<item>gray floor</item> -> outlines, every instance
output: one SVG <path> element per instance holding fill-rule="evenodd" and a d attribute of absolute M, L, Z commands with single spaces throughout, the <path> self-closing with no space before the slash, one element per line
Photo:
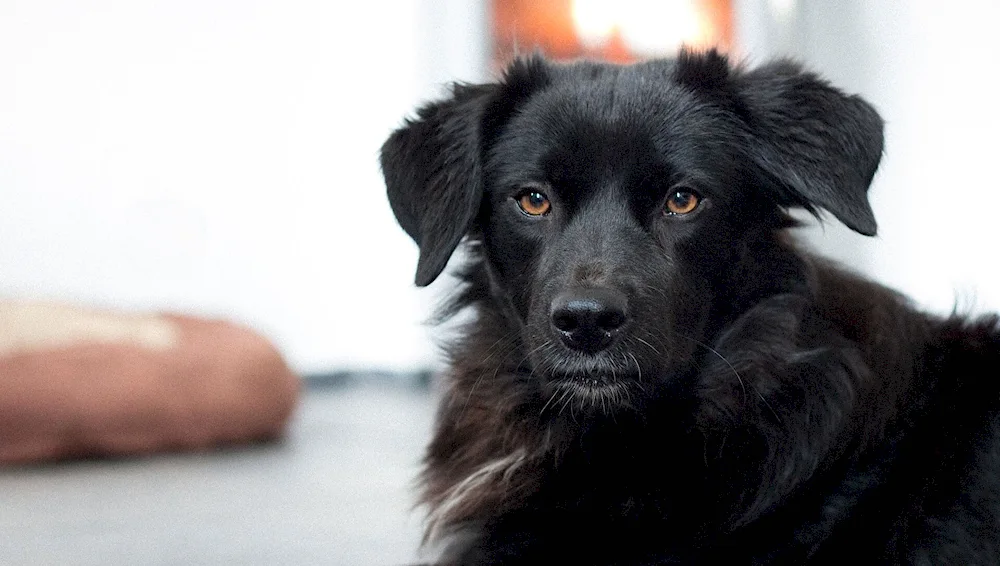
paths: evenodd
<path fill-rule="evenodd" d="M 110 461 L 86 461 L 0 471 L 0 565 L 237 565 L 390 565 L 416 562 L 421 526 L 421 511 L 413 511 L 413 482 L 432 421 L 433 401 L 429 392 L 405 386 L 347 386 L 307 391 L 285 442 L 220 452 Z"/>

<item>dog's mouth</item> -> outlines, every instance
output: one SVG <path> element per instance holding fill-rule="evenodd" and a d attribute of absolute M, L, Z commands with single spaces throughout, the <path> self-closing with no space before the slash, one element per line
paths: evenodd
<path fill-rule="evenodd" d="M 569 389 L 575 394 L 581 394 L 585 396 L 596 395 L 622 387 L 627 383 L 626 378 L 622 377 L 609 377 L 601 375 L 571 374 L 558 375 L 550 376 L 549 383 L 553 387 L 561 389 Z"/>
<path fill-rule="evenodd" d="M 602 376 L 570 375 L 552 378 L 548 383 L 548 397 L 540 412 L 555 415 L 569 414 L 575 418 L 582 414 L 593 413 L 608 414 L 616 413 L 634 406 L 636 394 L 640 392 L 636 387 L 636 383 L 625 378 L 609 379 Z"/>
<path fill-rule="evenodd" d="M 583 353 L 549 346 L 537 348 L 524 360 L 530 367 L 530 373 L 542 377 L 545 382 L 579 386 L 593 389 L 606 387 L 625 382 L 643 381 L 643 369 L 637 356 L 631 352 L 618 348 L 611 349 L 596 353 Z"/>
<path fill-rule="evenodd" d="M 575 356 L 558 359 L 545 364 L 549 370 L 543 373 L 544 389 L 548 395 L 547 401 L 542 411 L 569 412 L 576 415 L 582 410 L 594 409 L 607 414 L 633 405 L 636 396 L 643 392 L 642 373 L 638 362 L 626 356 L 631 364 L 617 363 L 609 356 Z"/>

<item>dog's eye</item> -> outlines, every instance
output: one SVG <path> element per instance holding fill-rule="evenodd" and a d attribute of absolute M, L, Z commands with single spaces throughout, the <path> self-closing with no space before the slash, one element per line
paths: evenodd
<path fill-rule="evenodd" d="M 522 193 L 516 197 L 517 202 L 521 210 L 526 214 L 530 216 L 542 216 L 548 214 L 551 209 L 551 204 L 547 197 L 542 193 L 536 190 L 530 190 Z"/>
<path fill-rule="evenodd" d="M 670 215 L 684 215 L 693 212 L 699 205 L 701 200 L 697 193 L 684 189 L 674 191 L 667 199 L 666 204 L 666 212 Z"/>

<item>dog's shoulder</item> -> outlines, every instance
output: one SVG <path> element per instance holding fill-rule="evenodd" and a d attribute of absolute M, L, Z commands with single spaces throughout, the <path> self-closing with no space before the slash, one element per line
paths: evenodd
<path fill-rule="evenodd" d="M 869 490 L 869 499 L 881 502 L 885 530 L 895 534 L 887 547 L 896 549 L 899 558 L 918 563 L 983 564 L 1000 562 L 1000 316 L 966 316 L 955 313 L 945 317 L 923 312 L 902 294 L 828 261 L 816 260 L 815 300 L 819 313 L 857 346 L 871 372 L 862 407 L 868 423 L 882 423 L 877 431 L 870 431 L 872 447 L 868 453 L 872 468 L 857 467 L 857 477 L 873 476 L 882 487 Z M 873 529 L 874 505 L 861 504 L 846 516 L 840 532 L 858 534 Z M 893 500 L 903 511 L 888 520 L 885 511 Z M 827 541 L 823 553 L 837 546 L 835 537 Z"/>

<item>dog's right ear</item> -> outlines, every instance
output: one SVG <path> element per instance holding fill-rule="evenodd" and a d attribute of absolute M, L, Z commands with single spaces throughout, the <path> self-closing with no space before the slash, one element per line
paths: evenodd
<path fill-rule="evenodd" d="M 399 223 L 420 247 L 415 280 L 417 286 L 427 286 L 439 276 L 451 255 L 475 221 L 483 195 L 482 157 L 487 139 L 497 131 L 518 102 L 543 83 L 546 72 L 544 59 L 536 56 L 512 63 L 501 83 L 474 85 L 455 84 L 450 97 L 426 105 L 418 110 L 416 118 L 407 120 L 382 146 L 380 160 L 391 207 Z"/>
<path fill-rule="evenodd" d="M 480 145 L 480 122 L 488 102 L 495 93 L 496 85 L 455 85 L 451 98 L 426 105 L 419 110 L 416 119 L 408 120 L 390 136 L 381 149 L 381 166 L 391 207 L 400 225 L 420 247 L 415 283 L 419 286 L 427 286 L 440 274 L 452 253 L 470 227 L 477 212 L 483 192 L 479 153 Z"/>

